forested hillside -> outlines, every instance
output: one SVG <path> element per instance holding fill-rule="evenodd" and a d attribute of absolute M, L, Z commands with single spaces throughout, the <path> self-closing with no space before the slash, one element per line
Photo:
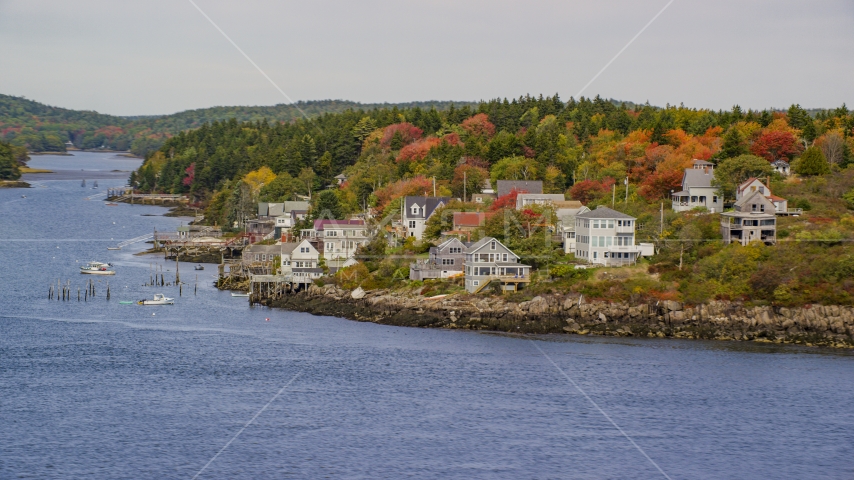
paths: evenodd
<path fill-rule="evenodd" d="M 49 106 L 24 98 L 0 95 L 0 139 L 35 152 L 61 152 L 66 150 L 66 142 L 71 142 L 76 149 L 94 149 L 129 150 L 138 155 L 143 156 L 160 147 L 165 139 L 184 130 L 196 128 L 206 123 L 234 119 L 240 122 L 263 120 L 274 122 L 289 122 L 303 117 L 303 113 L 310 117 L 352 109 L 409 108 L 413 107 L 447 109 L 453 102 L 413 102 L 398 104 L 361 104 L 357 102 L 330 100 L 299 102 L 295 105 L 231 107 L 216 107 L 185 111 L 170 115 L 125 117 L 100 114 L 92 111 L 79 111 Z M 466 105 L 465 101 L 456 105 Z"/>
<path fill-rule="evenodd" d="M 796 104 L 785 112 L 729 110 L 715 111 L 669 106 L 663 109 L 641 104 L 631 108 L 598 98 L 562 101 L 556 96 L 496 100 L 444 111 L 419 108 L 348 111 L 285 124 L 229 121 L 213 123 L 168 139 L 131 179 L 143 191 L 191 193 L 203 201 L 214 200 L 217 220 L 223 222 L 237 215 L 236 197 L 245 198 L 243 176 L 267 166 L 254 196 L 275 201 L 327 187 L 339 173 L 346 173 L 348 182 L 336 192 L 344 212 L 353 212 L 370 203 L 380 211 L 402 194 L 424 193 L 435 177 L 440 192 L 461 197 L 464 177 L 468 194 L 479 191 L 484 179 L 543 179 L 546 191 L 588 201 L 611 190 L 611 185 L 628 177 L 631 194 L 649 201 L 665 198 L 680 185 L 683 170 L 694 158 L 714 161 L 738 157 L 747 165 L 761 157 L 767 163 L 779 159 L 796 160 L 809 145 L 818 145 L 831 164 L 844 169 L 852 160 L 854 118 L 845 106 L 811 115 Z"/>

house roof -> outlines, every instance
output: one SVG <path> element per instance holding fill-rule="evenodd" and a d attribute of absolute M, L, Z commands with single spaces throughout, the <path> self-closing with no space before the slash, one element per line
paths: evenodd
<path fill-rule="evenodd" d="M 342 173 L 342 174 L 337 175 L 333 178 L 338 179 L 345 179 L 348 177 Z"/>
<path fill-rule="evenodd" d="M 450 197 L 436 197 L 414 196 L 407 196 L 405 199 L 405 216 L 408 218 L 412 218 L 411 211 L 413 205 L 418 205 L 421 209 L 422 214 L 419 214 L 417 218 L 421 218 L 426 219 L 430 217 L 435 210 L 437 208 L 441 205 L 447 205 L 451 199 Z"/>
<path fill-rule="evenodd" d="M 577 218 L 592 219 L 634 219 L 636 218 L 607 207 L 601 206 L 593 210 L 576 215 Z"/>
<path fill-rule="evenodd" d="M 715 165 L 707 161 L 699 159 L 693 159 L 692 161 L 692 165 L 696 167 L 697 166 L 703 166 L 703 167 L 707 166 L 711 166 Z"/>
<path fill-rule="evenodd" d="M 482 212 L 454 212 L 453 219 L 453 224 L 455 227 L 460 226 L 466 226 L 473 227 L 482 226 L 486 218 L 486 214 Z"/>
<path fill-rule="evenodd" d="M 293 210 L 307 210 L 309 207 L 309 202 L 303 201 L 286 201 L 277 203 L 259 202 L 258 207 L 258 216 L 267 216 L 272 217 L 281 216 L 290 212 Z"/>
<path fill-rule="evenodd" d="M 751 177 L 742 183 L 738 186 L 738 193 L 740 193 L 744 191 L 749 185 L 755 181 L 759 181 L 760 185 L 764 186 L 770 195 L 770 189 L 760 180 L 756 177 Z"/>
<path fill-rule="evenodd" d="M 502 243 L 496 239 L 492 237 L 485 237 L 480 240 L 470 245 L 466 251 L 466 254 L 471 254 L 475 253 L 482 248 L 492 241 L 496 242 L 507 250 L 511 254 L 512 254 L 518 258 L 518 256 Z"/>
<path fill-rule="evenodd" d="M 280 254 L 281 250 L 281 245 L 260 245 L 254 244 L 247 246 L 244 250 L 244 254 L 248 253 L 257 254 L 255 253 L 262 254 Z"/>
<path fill-rule="evenodd" d="M 712 187 L 711 181 L 714 177 L 714 171 L 710 168 L 706 168 L 702 169 L 686 169 L 683 176 L 682 185 L 683 191 L 693 187 L 695 188 L 700 187 Z"/>
<path fill-rule="evenodd" d="M 783 159 L 779 159 L 770 164 L 776 167 L 789 167 L 789 162 Z"/>
<path fill-rule="evenodd" d="M 293 242 L 289 242 L 287 243 L 283 243 L 280 245 L 282 254 L 288 254 L 292 253 L 299 244 L 300 243 Z"/>
<path fill-rule="evenodd" d="M 734 207 L 737 211 L 741 211 L 744 206 L 751 203 L 762 203 L 769 206 L 772 214 L 774 211 L 775 207 L 768 198 L 757 190 L 757 191 L 750 192 L 734 203 Z"/>
<path fill-rule="evenodd" d="M 543 191 L 543 182 L 538 180 L 534 181 L 522 180 L 498 180 L 497 182 L 496 195 L 499 197 L 509 194 L 513 189 L 526 193 L 537 193 L 541 194 Z"/>
<path fill-rule="evenodd" d="M 319 219 L 314 221 L 314 229 L 318 231 L 324 230 L 327 227 L 339 228 L 346 227 L 353 227 L 364 226 L 365 224 L 364 220 L 339 220 L 323 219 Z"/>
<path fill-rule="evenodd" d="M 459 243 L 461 247 L 467 247 L 466 243 L 463 242 L 455 237 L 453 237 L 441 243 L 436 247 L 431 247 L 431 252 L 435 249 L 438 251 L 444 250 L 445 248 L 450 246 L 450 245 L 455 243 Z"/>
<path fill-rule="evenodd" d="M 778 201 L 786 201 L 786 199 L 775 195 L 769 195 L 766 197 L 772 201 L 780 202 Z"/>

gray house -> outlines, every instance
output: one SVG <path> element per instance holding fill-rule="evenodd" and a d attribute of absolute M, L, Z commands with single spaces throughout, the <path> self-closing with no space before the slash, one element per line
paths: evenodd
<path fill-rule="evenodd" d="M 714 177 L 714 167 L 711 163 L 700 160 L 693 160 L 693 167 L 684 171 L 682 183 L 682 191 L 672 193 L 672 209 L 678 212 L 691 210 L 700 207 L 705 208 L 712 213 L 723 211 L 723 198 L 718 196 L 717 188 L 711 184 Z"/>
<path fill-rule="evenodd" d="M 450 197 L 407 196 L 404 201 L 403 222 L 406 237 L 414 237 L 418 240 L 421 240 L 425 228 L 426 222 L 438 208 L 448 204 L 451 201 Z"/>
<path fill-rule="evenodd" d="M 497 198 L 508 194 L 515 189 L 521 193 L 542 194 L 543 192 L 543 181 L 535 180 L 530 181 L 526 180 L 498 180 L 496 191 Z"/>
<path fill-rule="evenodd" d="M 465 288 L 468 293 L 477 293 L 493 281 L 500 282 L 502 291 L 518 291 L 522 284 L 530 282 L 531 267 L 520 263 L 518 256 L 496 239 L 491 237 L 485 237 L 468 248 L 465 253 Z"/>
<path fill-rule="evenodd" d="M 410 280 L 420 280 L 436 278 L 446 278 L 463 274 L 463 269 L 465 257 L 465 252 L 468 246 L 457 238 L 451 238 L 436 246 L 430 248 L 428 260 L 414 263 L 410 265 Z"/>
<path fill-rule="evenodd" d="M 734 211 L 721 213 L 721 231 L 724 243 L 729 244 L 735 242 L 746 245 L 753 241 L 760 241 L 769 245 L 776 244 L 776 218 L 774 204 L 762 192 L 753 191 L 736 202 Z"/>

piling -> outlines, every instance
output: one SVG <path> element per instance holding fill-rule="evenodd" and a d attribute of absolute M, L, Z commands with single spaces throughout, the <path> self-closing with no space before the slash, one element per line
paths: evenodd
<path fill-rule="evenodd" d="M 110 289 L 109 282 L 107 282 L 106 291 L 106 300 L 109 301 L 110 299 Z"/>
<path fill-rule="evenodd" d="M 77 300 L 79 303 L 80 299 L 80 289 L 78 286 L 77 293 Z"/>
<path fill-rule="evenodd" d="M 179 296 L 182 296 L 182 290 L 183 284 L 179 284 Z"/>

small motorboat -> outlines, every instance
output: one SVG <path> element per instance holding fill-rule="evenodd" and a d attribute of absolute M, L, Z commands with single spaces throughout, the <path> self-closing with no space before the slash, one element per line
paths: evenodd
<path fill-rule="evenodd" d="M 197 270 L 204 270 L 204 266 L 203 266 L 200 264 L 199 264 L 194 267 L 196 271 Z"/>
<path fill-rule="evenodd" d="M 138 302 L 139 305 L 174 305 L 174 299 L 166 297 L 162 294 L 154 294 L 153 299 L 145 299 Z"/>
<path fill-rule="evenodd" d="M 233 297 L 249 297 L 249 293 L 239 292 L 232 292 L 231 295 Z"/>
<path fill-rule="evenodd" d="M 107 250 L 121 250 L 121 247 L 107 247 Z"/>
<path fill-rule="evenodd" d="M 108 269 L 113 266 L 112 264 L 94 261 L 87 263 L 87 265 L 79 267 L 82 274 L 105 275 L 115 275 L 116 271 Z"/>
<path fill-rule="evenodd" d="M 118 206 L 118 203 L 115 203 L 112 202 L 104 204 L 107 206 L 112 206 L 110 207 L 117 206 Z"/>

